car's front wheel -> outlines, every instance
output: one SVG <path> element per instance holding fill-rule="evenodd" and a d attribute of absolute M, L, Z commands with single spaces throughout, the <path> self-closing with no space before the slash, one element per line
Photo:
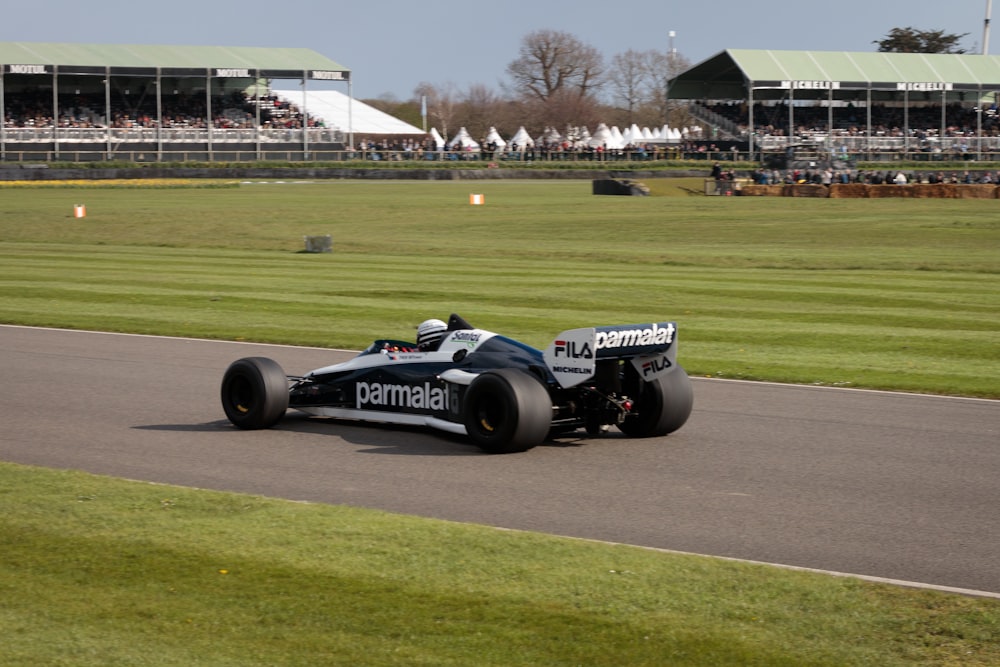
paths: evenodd
<path fill-rule="evenodd" d="M 289 402 L 288 379 L 278 363 L 266 357 L 251 357 L 237 360 L 231 364 L 225 372 L 221 386 L 221 400 L 226 416 L 237 427 L 248 430 L 269 428 L 279 422 L 287 410 Z"/>
<path fill-rule="evenodd" d="M 470 439 L 483 450 L 492 453 L 508 453 L 525 451 L 544 441 L 551 427 L 552 417 L 552 406 L 551 399 L 545 386 L 533 376 L 521 370 L 508 368 L 483 373 L 473 381 L 466 392 L 463 408 L 463 421 Z"/>

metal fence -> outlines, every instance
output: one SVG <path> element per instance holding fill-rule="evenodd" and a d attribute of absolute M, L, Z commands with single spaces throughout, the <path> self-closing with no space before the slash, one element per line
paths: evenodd
<path fill-rule="evenodd" d="M 617 150 L 588 147 L 571 148 L 543 147 L 504 151 L 400 150 L 387 149 L 353 150 L 345 145 L 343 132 L 327 129 L 226 129 L 185 127 L 179 128 L 5 128 L 0 135 L 0 160 L 7 162 L 61 161 L 82 162 L 116 160 L 138 162 L 219 161 L 251 162 L 255 161 L 332 162 L 349 161 L 384 162 L 524 163 L 641 162 L 684 160 L 761 162 L 767 155 L 784 155 L 789 147 L 806 148 L 819 160 L 836 159 L 860 161 L 1000 161 L 1000 137 L 874 136 L 833 136 L 816 133 L 796 137 L 756 136 L 753 153 L 746 142 L 718 142 L 648 143 L 643 146 Z"/>
<path fill-rule="evenodd" d="M 1000 136 L 941 136 L 928 132 L 910 136 L 880 136 L 805 134 L 792 139 L 782 136 L 761 136 L 756 139 L 757 150 L 766 153 L 783 153 L 789 146 L 810 147 L 821 158 L 873 161 L 892 161 L 901 160 L 914 161 L 995 160 L 1000 159 Z"/>

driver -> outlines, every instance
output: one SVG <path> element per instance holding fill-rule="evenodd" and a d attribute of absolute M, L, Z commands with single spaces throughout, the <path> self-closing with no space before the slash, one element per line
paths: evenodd
<path fill-rule="evenodd" d="M 436 350 L 448 329 L 447 324 L 439 319 L 428 319 L 420 324 L 417 329 L 417 345 L 419 350 L 424 352 Z"/>

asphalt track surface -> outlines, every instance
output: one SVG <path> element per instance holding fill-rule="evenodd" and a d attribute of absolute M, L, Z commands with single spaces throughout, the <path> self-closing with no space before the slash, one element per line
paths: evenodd
<path fill-rule="evenodd" d="M 0 460 L 148 481 L 306 501 L 350 505 L 465 522 L 926 584 L 936 587 L 1000 594 L 1000 401 L 695 379 L 695 409 L 687 425 L 670 437 L 632 440 L 617 434 L 559 439 L 519 455 L 485 455 L 459 437 L 432 431 L 311 418 L 292 412 L 276 429 L 243 433 L 226 422 L 218 397 L 221 376 L 230 362 L 244 356 L 271 356 L 294 375 L 354 356 L 344 351 L 0 326 L 0 416 Z"/>

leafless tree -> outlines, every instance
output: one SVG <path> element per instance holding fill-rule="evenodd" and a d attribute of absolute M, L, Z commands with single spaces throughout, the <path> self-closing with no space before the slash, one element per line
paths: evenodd
<path fill-rule="evenodd" d="M 609 82 L 612 93 L 612 103 L 625 111 L 624 122 L 630 125 L 635 119 L 635 113 L 637 109 L 645 100 L 649 86 L 648 81 L 650 74 L 650 69 L 647 62 L 649 52 L 638 52 L 631 49 L 625 52 L 617 54 L 612 58 Z"/>
<path fill-rule="evenodd" d="M 478 140 L 488 132 L 490 126 L 497 126 L 501 123 L 503 102 L 493 90 L 482 84 L 471 84 L 462 97 L 458 107 L 457 123 L 465 127 L 473 137 Z"/>
<path fill-rule="evenodd" d="M 426 98 L 428 116 L 432 126 L 438 128 L 444 139 L 449 139 L 449 130 L 456 129 L 455 119 L 457 112 L 457 103 L 454 84 L 450 82 L 442 85 L 437 86 L 426 82 L 422 82 L 415 88 L 414 93 L 417 99 Z"/>
<path fill-rule="evenodd" d="M 629 51 L 614 55 L 607 70 L 600 52 L 568 33 L 550 30 L 540 30 L 524 35 L 517 58 L 507 66 L 508 81 L 502 82 L 500 94 L 482 84 L 473 84 L 462 94 L 457 93 L 454 84 L 436 85 L 422 82 L 415 90 L 415 104 L 419 105 L 421 96 L 426 96 L 429 117 L 446 139 L 462 125 L 478 140 L 494 125 L 504 136 L 512 135 L 522 124 L 535 137 L 547 126 L 564 131 L 567 126 L 595 127 L 599 122 L 620 125 L 636 124 L 653 127 L 666 123 L 679 128 L 689 123 L 683 105 L 669 101 L 667 82 L 690 66 L 690 62 L 675 51 Z M 608 99 L 602 103 L 599 94 L 608 90 Z"/>
<path fill-rule="evenodd" d="M 679 127 L 685 124 L 687 119 L 687 114 L 684 107 L 670 101 L 668 89 L 668 82 L 675 77 L 690 67 L 691 63 L 688 59 L 676 52 L 650 51 L 646 62 L 648 70 L 647 80 L 649 85 L 649 101 L 654 109 L 659 122 Z"/>
<path fill-rule="evenodd" d="M 518 57 L 507 66 L 507 74 L 511 77 L 513 94 L 531 97 L 545 102 L 557 95 L 570 93 L 582 98 L 595 94 L 603 83 L 604 68 L 602 55 L 595 48 L 584 43 L 569 33 L 551 30 L 538 30 L 528 34 L 523 38 Z"/>

